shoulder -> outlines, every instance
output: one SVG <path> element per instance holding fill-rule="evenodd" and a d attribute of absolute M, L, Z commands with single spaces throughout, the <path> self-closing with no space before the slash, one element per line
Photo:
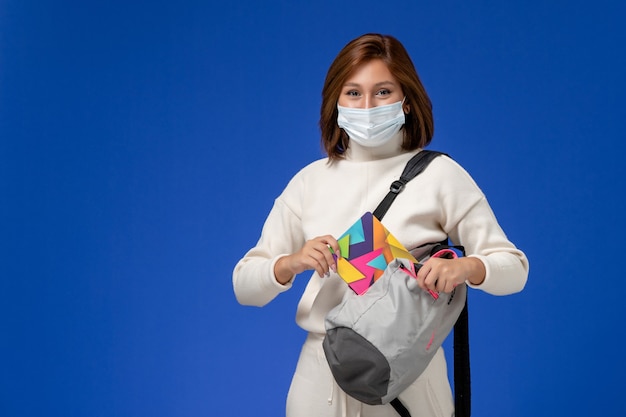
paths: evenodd
<path fill-rule="evenodd" d="M 291 177 L 281 195 L 283 198 L 286 196 L 299 194 L 304 191 L 308 184 L 324 175 L 329 169 L 328 158 L 323 158 L 310 162 L 299 170 Z"/>
<path fill-rule="evenodd" d="M 483 192 L 467 170 L 451 157 L 447 153 L 435 158 L 420 176 L 417 176 L 414 187 L 425 192 L 433 193 L 441 201 L 454 201 L 462 205 L 466 203 L 472 204 L 486 197 Z"/>
<path fill-rule="evenodd" d="M 444 153 L 431 162 L 431 167 L 427 168 L 430 174 L 438 176 L 441 180 L 454 181 L 458 181 L 466 183 L 476 184 L 474 180 L 467 170 L 451 156 L 448 154 Z"/>
<path fill-rule="evenodd" d="M 318 173 L 322 171 L 328 170 L 331 165 L 328 158 L 322 158 L 313 161 L 303 167 L 296 175 L 305 176 Z"/>
<path fill-rule="evenodd" d="M 321 174 L 328 171 L 331 165 L 328 161 L 328 158 L 324 158 L 316 160 L 309 163 L 303 167 L 293 176 L 289 182 L 289 185 L 304 181 L 305 182 L 320 175 Z"/>

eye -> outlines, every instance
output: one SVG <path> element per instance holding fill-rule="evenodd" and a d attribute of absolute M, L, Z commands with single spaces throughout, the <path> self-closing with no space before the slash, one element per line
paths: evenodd
<path fill-rule="evenodd" d="M 386 96 L 391 94 L 391 91 L 388 89 L 380 89 L 376 94 L 380 96 Z"/>
<path fill-rule="evenodd" d="M 356 90 L 349 90 L 345 92 L 345 95 L 352 97 L 358 97 L 360 95 L 358 91 Z"/>

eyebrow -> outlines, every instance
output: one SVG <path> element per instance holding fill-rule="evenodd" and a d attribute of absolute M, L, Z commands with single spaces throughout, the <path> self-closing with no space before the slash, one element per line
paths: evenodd
<path fill-rule="evenodd" d="M 397 84 L 392 81 L 383 81 L 378 83 L 377 83 L 373 86 L 375 87 L 379 87 L 387 85 L 397 86 L 395 85 Z M 344 87 L 360 87 L 361 85 L 357 83 L 353 82 L 346 82 L 344 85 Z"/>

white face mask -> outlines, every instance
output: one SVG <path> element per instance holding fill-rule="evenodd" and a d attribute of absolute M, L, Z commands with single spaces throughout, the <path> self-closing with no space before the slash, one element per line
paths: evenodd
<path fill-rule="evenodd" d="M 376 147 L 384 144 L 396 134 L 405 123 L 405 114 L 402 107 L 404 100 L 389 105 L 379 106 L 367 109 L 344 107 L 337 105 L 338 111 L 338 126 L 344 129 L 350 139 L 365 147 Z"/>

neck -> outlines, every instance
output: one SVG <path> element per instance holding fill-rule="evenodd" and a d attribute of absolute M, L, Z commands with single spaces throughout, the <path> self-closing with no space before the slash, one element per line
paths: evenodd
<path fill-rule="evenodd" d="M 404 152 L 401 147 L 404 137 L 404 130 L 402 129 L 397 133 L 388 141 L 384 144 L 376 147 L 365 147 L 353 141 L 349 141 L 348 148 L 345 153 L 346 159 L 354 161 L 368 161 L 388 158 L 394 156 L 396 156 Z"/>

